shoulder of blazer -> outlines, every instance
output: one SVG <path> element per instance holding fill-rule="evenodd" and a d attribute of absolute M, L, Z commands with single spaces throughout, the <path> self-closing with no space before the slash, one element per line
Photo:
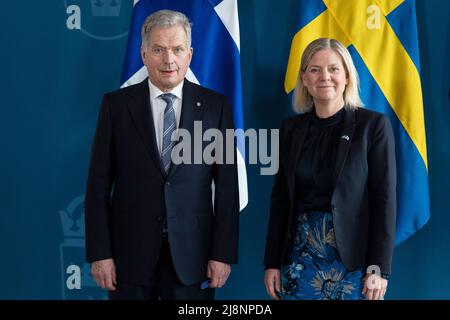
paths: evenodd
<path fill-rule="evenodd" d="M 309 112 L 292 116 L 284 119 L 282 121 L 280 128 L 284 135 L 288 134 L 293 131 L 292 130 L 296 128 L 300 128 L 310 117 L 312 114 L 311 110 Z"/>
<path fill-rule="evenodd" d="M 184 81 L 184 85 L 185 89 L 202 96 L 204 97 L 220 99 L 221 100 L 225 99 L 225 96 L 215 91 L 210 89 L 191 82 L 189 80 L 185 79 Z"/>
<path fill-rule="evenodd" d="M 393 133 L 391 119 L 386 115 L 382 113 L 374 111 L 361 108 L 358 108 L 355 113 L 356 113 L 356 123 L 359 128 L 358 133 L 364 135 L 363 132 L 367 133 L 368 140 L 367 142 L 370 149 L 373 142 L 373 138 L 381 134 L 386 136 L 389 140 L 395 141 Z"/>
<path fill-rule="evenodd" d="M 185 78 L 183 88 L 183 96 L 182 119 L 184 112 L 190 110 L 197 114 L 197 119 L 202 118 L 201 114 L 203 114 L 207 109 L 207 114 L 211 115 L 220 116 L 222 115 L 225 107 L 231 114 L 232 110 L 229 102 L 225 96 L 217 92 L 199 85 L 191 82 L 186 79 Z M 199 107 L 198 103 L 200 103 L 202 107 L 200 108 L 196 107 L 196 103 Z"/>
<path fill-rule="evenodd" d="M 388 119 L 388 118 L 385 114 L 375 111 L 363 108 L 359 108 L 355 110 L 356 114 L 356 119 L 357 123 L 362 124 L 369 124 Z"/>
<path fill-rule="evenodd" d="M 148 78 L 145 79 L 139 83 L 123 88 L 122 88 L 107 93 L 104 95 L 110 99 L 124 98 L 132 96 L 142 96 L 148 94 L 149 89 L 148 88 Z"/>
<path fill-rule="evenodd" d="M 103 103 L 107 102 L 108 109 L 114 114 L 117 112 L 121 112 L 126 109 L 124 106 L 128 105 L 141 104 L 142 101 L 146 101 L 149 95 L 148 78 L 145 78 L 142 82 L 123 88 L 113 91 L 104 94 Z"/>

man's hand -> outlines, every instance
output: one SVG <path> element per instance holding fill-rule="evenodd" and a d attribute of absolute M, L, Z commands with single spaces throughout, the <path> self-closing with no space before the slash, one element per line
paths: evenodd
<path fill-rule="evenodd" d="M 368 300 L 383 300 L 386 292 L 388 281 L 380 276 L 375 274 L 367 274 L 365 278 L 364 279 L 364 287 L 362 293 L 366 298 Z"/>
<path fill-rule="evenodd" d="M 101 288 L 106 289 L 112 291 L 116 290 L 115 285 L 117 285 L 116 278 L 115 264 L 112 258 L 103 260 L 96 261 L 91 264 L 91 273 L 93 277 L 96 282 Z"/>
<path fill-rule="evenodd" d="M 279 269 L 268 268 L 265 272 L 264 281 L 266 289 L 267 292 L 270 297 L 276 300 L 281 300 L 280 296 L 278 295 L 281 290 L 281 274 Z"/>
<path fill-rule="evenodd" d="M 230 265 L 225 263 L 219 262 L 214 260 L 210 260 L 208 261 L 207 272 L 207 276 L 210 280 L 209 285 L 210 288 L 221 288 L 226 282 L 229 276 L 231 269 Z"/>

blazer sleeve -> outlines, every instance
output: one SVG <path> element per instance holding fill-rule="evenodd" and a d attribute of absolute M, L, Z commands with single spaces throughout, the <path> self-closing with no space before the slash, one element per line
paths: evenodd
<path fill-rule="evenodd" d="M 86 255 L 87 263 L 112 257 L 110 233 L 111 205 L 111 191 L 114 179 L 114 166 L 113 159 L 114 149 L 109 98 L 105 95 L 100 109 L 97 126 L 92 146 L 85 200 L 85 227 Z"/>
<path fill-rule="evenodd" d="M 230 129 L 234 130 L 234 126 L 231 108 L 225 97 L 222 101 L 221 113 L 219 125 L 219 129 L 224 137 L 222 147 L 223 163 L 214 163 L 212 171 L 212 177 L 214 181 L 214 221 L 210 259 L 230 264 L 234 264 L 238 262 L 239 215 L 239 193 L 237 169 L 236 144 L 233 134 L 231 143 L 226 144 L 226 130 Z M 227 153 L 232 152 L 234 158 L 232 163 L 227 163 L 226 159 Z M 227 145 L 232 146 L 229 151 Z"/>
<path fill-rule="evenodd" d="M 286 131 L 286 122 L 283 122 L 280 129 L 280 146 L 278 154 L 280 158 L 279 165 L 279 169 L 275 177 L 274 183 L 271 194 L 271 199 L 269 221 L 265 247 L 264 264 L 266 268 L 281 268 L 283 260 L 283 252 L 284 242 L 287 236 L 287 228 L 289 216 L 289 197 L 287 188 L 287 184 L 285 162 L 281 160 L 288 158 L 287 145 L 288 145 Z"/>
<path fill-rule="evenodd" d="M 397 178 L 394 136 L 389 118 L 383 115 L 379 119 L 374 127 L 373 133 L 368 153 L 369 179 L 370 222 L 368 260 L 368 265 L 374 265 L 379 266 L 382 274 L 390 274 L 395 237 L 396 225 L 396 184 Z"/>

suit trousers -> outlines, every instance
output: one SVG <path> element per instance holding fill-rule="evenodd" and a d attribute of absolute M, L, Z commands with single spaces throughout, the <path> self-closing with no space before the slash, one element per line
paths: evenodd
<path fill-rule="evenodd" d="M 156 271 L 149 285 L 116 284 L 116 291 L 109 291 L 109 299 L 112 300 L 214 300 L 215 296 L 215 289 L 211 288 L 201 289 L 199 284 L 185 286 L 179 279 L 177 275 L 172 261 L 169 243 L 167 237 L 163 237 L 159 258 Z"/>

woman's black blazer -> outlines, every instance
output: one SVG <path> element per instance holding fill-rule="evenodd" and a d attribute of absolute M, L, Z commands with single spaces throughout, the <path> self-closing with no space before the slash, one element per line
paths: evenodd
<path fill-rule="evenodd" d="M 379 266 L 381 273 L 390 274 L 396 227 L 396 165 L 394 136 L 389 118 L 380 113 L 361 108 L 354 110 L 346 110 L 336 161 L 335 174 L 333 178 L 334 188 L 331 201 L 334 229 L 338 252 L 346 268 L 351 271 L 360 268 L 366 268 L 371 265 Z M 295 171 L 313 111 L 289 118 L 283 122 L 280 132 L 280 167 L 276 176 L 271 196 L 270 216 L 266 243 L 264 263 L 267 268 L 280 268 L 283 264 L 288 263 L 286 253 L 291 234 L 292 223 L 294 215 Z"/>

